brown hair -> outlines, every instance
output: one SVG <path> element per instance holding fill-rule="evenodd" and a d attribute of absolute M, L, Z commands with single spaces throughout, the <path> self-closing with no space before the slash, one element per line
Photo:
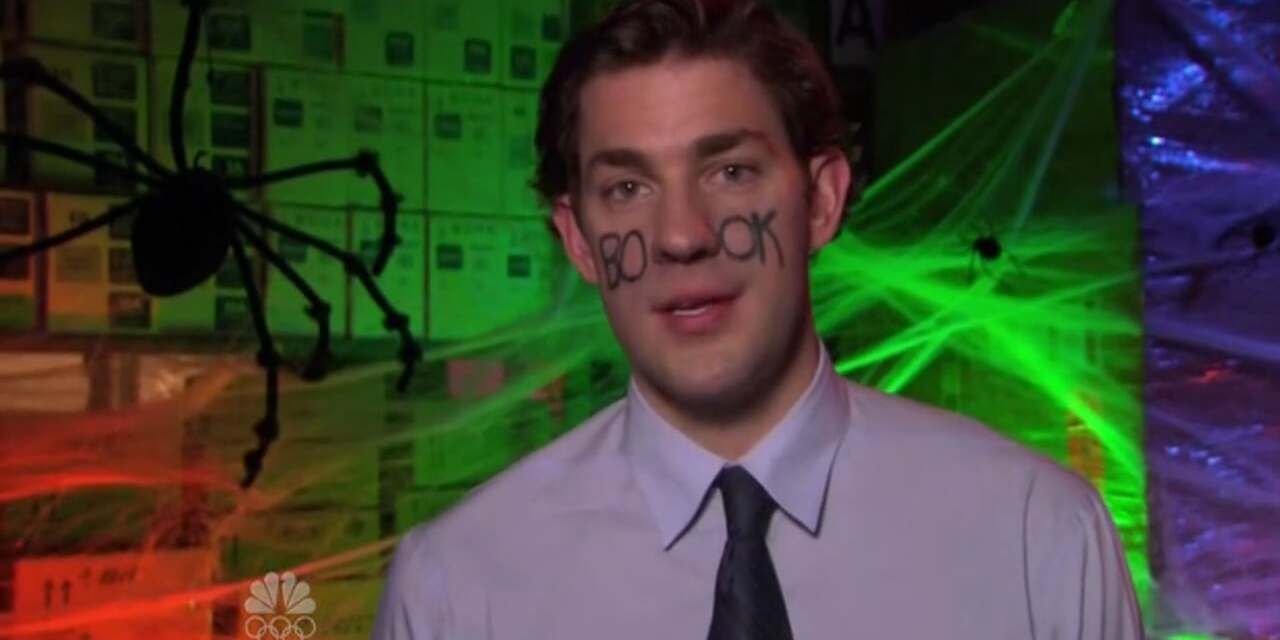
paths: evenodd
<path fill-rule="evenodd" d="M 838 93 L 817 52 L 806 36 L 780 18 L 772 9 L 755 0 L 626 0 L 597 24 L 577 34 L 563 48 L 541 91 L 538 127 L 535 138 L 539 164 L 532 184 L 546 202 L 577 188 L 579 161 L 577 153 L 581 89 L 595 75 L 658 62 L 667 56 L 726 58 L 744 63 L 769 92 L 783 120 L 793 151 L 801 161 L 833 147 L 842 149 L 847 132 Z"/>

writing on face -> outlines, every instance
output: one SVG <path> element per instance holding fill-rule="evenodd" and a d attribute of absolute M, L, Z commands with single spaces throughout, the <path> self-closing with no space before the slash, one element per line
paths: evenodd
<path fill-rule="evenodd" d="M 583 186 L 590 208 L 597 212 L 596 226 L 611 229 L 596 238 L 605 286 L 610 290 L 642 280 L 652 262 L 649 251 L 656 244 L 636 223 L 658 213 L 657 207 L 672 206 L 661 197 L 662 184 L 687 179 L 692 197 L 701 199 L 699 205 L 722 210 L 748 211 L 712 217 L 714 247 L 704 256 L 709 259 L 723 258 L 743 263 L 768 264 L 772 252 L 780 268 L 786 264 L 781 244 L 773 226 L 777 213 L 776 207 L 745 204 L 753 200 L 766 199 L 762 187 L 776 168 L 772 149 L 762 133 L 745 128 L 706 135 L 690 144 L 687 164 L 676 163 L 675 175 L 651 156 L 631 148 L 605 148 L 591 155 L 585 165 Z"/>

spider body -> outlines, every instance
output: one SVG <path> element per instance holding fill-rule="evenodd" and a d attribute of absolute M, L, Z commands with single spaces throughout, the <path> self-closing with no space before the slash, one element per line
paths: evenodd
<path fill-rule="evenodd" d="M 1257 251 L 1264 251 L 1269 249 L 1276 242 L 1277 236 L 1277 232 L 1276 228 L 1266 221 L 1262 221 L 1253 226 L 1251 230 L 1250 236 L 1252 244 Z"/>
<path fill-rule="evenodd" d="M 141 198 L 132 230 L 131 243 L 137 280 L 145 292 L 157 296 L 173 296 L 190 290 L 212 277 L 222 266 L 231 248 L 235 227 L 232 195 L 220 176 L 201 167 L 176 173 Z"/>
<path fill-rule="evenodd" d="M 971 283 L 975 280 L 975 266 L 981 269 L 983 273 L 990 275 L 989 268 L 1001 259 L 1006 259 L 1012 264 L 1014 268 L 1020 271 L 1020 265 L 1012 253 L 1007 252 L 997 233 L 988 223 L 980 230 L 975 227 L 972 236 L 964 240 L 969 256 L 967 280 Z"/>
<path fill-rule="evenodd" d="M 384 269 L 397 243 L 396 222 L 399 201 L 372 151 L 360 151 L 352 157 L 320 161 L 268 173 L 229 178 L 189 163 L 182 122 L 192 62 L 208 0 L 187 0 L 188 15 L 182 52 L 175 70 L 169 120 L 171 150 L 176 169 L 170 169 L 145 152 L 110 117 L 32 58 L 9 59 L 0 64 L 0 80 L 22 90 L 32 86 L 53 92 L 94 122 L 94 127 L 112 139 L 123 151 L 127 166 L 69 147 L 8 131 L 0 131 L 0 143 L 8 143 L 10 150 L 51 154 L 148 187 L 145 192 L 74 227 L 27 245 L 0 251 L 0 265 L 50 249 L 134 215 L 131 242 L 134 264 L 140 286 L 150 295 L 173 296 L 192 289 L 216 274 L 230 253 L 239 272 L 258 343 L 257 362 L 267 372 L 264 417 L 253 428 L 258 444 L 244 454 L 245 473 L 240 486 L 247 488 L 255 481 L 272 442 L 278 437 L 278 369 L 282 362 L 267 325 L 262 296 L 246 247 L 254 249 L 270 267 L 276 268 L 307 300 L 306 312 L 316 324 L 316 340 L 308 361 L 299 368 L 302 379 L 315 380 L 325 376 L 330 358 L 329 304 L 268 243 L 261 228 L 310 246 L 342 265 L 382 311 L 387 329 L 399 336 L 399 358 L 404 368 L 396 386 L 404 391 L 423 352 L 409 330 L 408 317 L 394 309 L 373 278 Z M 234 197 L 233 191 L 334 171 L 352 171 L 371 180 L 379 191 L 383 222 L 381 240 L 371 268 L 352 252 L 258 212 Z"/>
<path fill-rule="evenodd" d="M 1003 249 L 999 240 L 993 235 L 983 235 L 975 239 L 972 243 L 972 250 L 983 260 L 987 262 L 998 260 L 1003 255 Z"/>

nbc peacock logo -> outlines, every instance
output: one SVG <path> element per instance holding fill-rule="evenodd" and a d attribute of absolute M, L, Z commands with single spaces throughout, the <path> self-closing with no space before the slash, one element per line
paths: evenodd
<path fill-rule="evenodd" d="M 250 588 L 250 596 L 245 600 L 244 611 L 251 615 L 245 620 L 244 629 L 248 636 L 257 640 L 268 638 L 275 640 L 305 640 L 315 634 L 317 627 L 316 623 L 310 615 L 316 611 L 316 602 L 310 596 L 310 586 L 306 581 L 298 580 L 292 572 L 286 572 L 280 575 L 270 571 L 262 579 L 253 581 Z"/>

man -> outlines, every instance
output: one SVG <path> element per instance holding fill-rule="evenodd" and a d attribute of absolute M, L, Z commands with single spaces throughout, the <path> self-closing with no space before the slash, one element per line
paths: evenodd
<path fill-rule="evenodd" d="M 377 640 L 479 639 L 868 638 L 1137 638 L 1142 632 L 1131 584 L 1109 515 L 1092 488 L 1072 474 L 964 418 L 846 382 L 837 376 L 814 328 L 808 289 L 808 258 L 838 233 L 852 174 L 839 143 L 844 130 L 833 86 L 812 46 L 764 7 L 721 0 L 639 0 L 627 3 L 565 46 L 541 97 L 538 188 L 552 205 L 554 222 L 571 263 L 601 293 L 607 318 L 633 367 L 627 396 L 475 491 L 462 505 L 405 535 L 393 560 L 373 636 Z"/>

